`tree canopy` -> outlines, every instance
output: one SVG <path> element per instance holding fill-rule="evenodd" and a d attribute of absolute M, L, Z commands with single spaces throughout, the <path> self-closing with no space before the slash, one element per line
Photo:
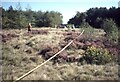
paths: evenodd
<path fill-rule="evenodd" d="M 103 22 L 104 19 L 113 19 L 118 26 L 120 26 L 120 22 L 119 24 L 120 20 L 120 8 L 118 8 L 112 7 L 108 9 L 105 7 L 96 8 L 98 7 L 94 8 L 91 8 L 85 12 L 79 13 L 81 12 L 77 12 L 75 16 L 73 18 L 69 19 L 68 24 L 75 24 L 73 25 L 78 26 L 85 22 L 86 22 L 93 27 L 97 28 L 101 28 L 101 26 Z"/>
<path fill-rule="evenodd" d="M 60 12 L 50 11 L 43 12 L 39 10 L 40 11 L 32 11 L 30 7 L 26 8 L 26 10 L 22 10 L 22 8 L 19 2 L 15 10 L 11 5 L 6 11 L 4 8 L 0 7 L 0 8 L 2 11 L 2 28 L 19 28 L 19 29 L 27 26 L 28 24 L 29 23 L 33 23 L 31 24 L 37 27 L 45 27 L 43 26 L 48 27 L 54 27 L 55 25 L 62 24 L 62 14 Z"/>

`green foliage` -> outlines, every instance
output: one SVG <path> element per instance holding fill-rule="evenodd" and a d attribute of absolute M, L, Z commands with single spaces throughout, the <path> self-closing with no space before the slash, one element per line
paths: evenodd
<path fill-rule="evenodd" d="M 106 19 L 106 21 L 105 19 L 102 26 L 106 33 L 106 36 L 109 42 L 110 41 L 111 43 L 111 41 L 114 42 L 118 42 L 118 30 L 117 26 L 113 20 L 112 19 L 108 20 L 110 19 Z"/>
<path fill-rule="evenodd" d="M 120 28 L 118 31 L 118 44 L 120 47 Z"/>
<path fill-rule="evenodd" d="M 84 33 L 82 34 L 89 35 L 94 35 L 96 32 L 94 28 L 90 26 L 86 27 L 88 28 L 84 27 L 83 27 L 79 29 L 84 30 Z"/>
<path fill-rule="evenodd" d="M 43 26 L 54 27 L 56 26 L 54 25 L 58 25 L 62 23 L 62 20 L 61 13 L 53 11 L 47 12 L 49 11 L 45 12 L 45 14 L 43 14 L 44 18 L 40 20 L 42 21 L 40 22 L 43 22 Z M 39 22 L 38 21 L 38 23 L 39 23 Z"/>
<path fill-rule="evenodd" d="M 69 18 L 68 24 L 73 24 L 77 27 L 83 23 L 83 22 L 87 22 L 93 27 L 97 28 L 101 28 L 101 25 L 104 19 L 109 18 L 114 19 L 117 25 L 120 26 L 120 8 L 118 8 L 112 7 L 108 9 L 105 7 L 99 7 L 101 8 L 95 7 L 97 8 L 91 8 L 84 12 L 79 13 L 81 12 L 77 12 L 75 16 L 70 19 Z"/>
<path fill-rule="evenodd" d="M 2 16 L 2 27 L 5 28 L 11 28 L 15 27 L 13 28 L 17 27 L 17 25 L 15 21 L 16 21 L 17 11 L 12 8 L 12 6 L 10 6 L 8 10 L 5 11 L 3 8 L 1 8 L 3 12 L 1 13 L 3 13 Z"/>
<path fill-rule="evenodd" d="M 108 63 L 112 61 L 112 57 L 110 53 L 109 55 L 109 53 L 106 49 L 98 48 L 97 48 L 93 46 L 92 47 L 88 47 L 88 48 L 85 53 L 83 57 L 83 61 L 84 59 L 87 63 L 92 64 L 98 64 L 96 65 L 104 64 Z"/>
<path fill-rule="evenodd" d="M 92 27 L 86 22 L 82 22 L 80 26 L 78 27 L 81 28 L 85 28 Z"/>
<path fill-rule="evenodd" d="M 71 18 L 68 22 L 68 24 L 73 24 L 77 27 L 78 27 L 85 22 L 87 15 L 88 14 L 84 13 L 77 12 L 75 16 L 76 17 Z"/>
<path fill-rule="evenodd" d="M 86 27 L 88 28 L 84 27 L 80 28 L 80 32 L 82 32 L 84 30 L 83 36 L 84 36 L 83 42 L 84 41 L 91 41 L 89 42 L 96 40 L 98 38 L 96 37 L 99 32 L 97 31 L 96 30 L 96 29 L 90 26 Z"/>
<path fill-rule="evenodd" d="M 44 12 L 40 11 L 36 12 L 31 10 L 31 9 L 28 5 L 28 8 L 26 8 L 26 11 L 23 11 L 21 6 L 20 3 L 18 3 L 17 8 L 16 10 L 12 8 L 14 7 L 10 6 L 8 10 L 6 10 L 1 7 L 0 8 L 2 11 L 2 28 L 18 28 L 20 29 L 27 26 L 29 24 L 27 23 L 32 23 L 32 25 L 34 25 L 38 27 L 45 27 L 43 26 L 48 27 L 55 27 L 55 25 L 58 25 L 62 23 L 62 17 L 61 13 L 53 11 L 48 11 Z"/>
<path fill-rule="evenodd" d="M 73 24 L 67 24 L 67 28 L 69 29 L 73 27 Z"/>

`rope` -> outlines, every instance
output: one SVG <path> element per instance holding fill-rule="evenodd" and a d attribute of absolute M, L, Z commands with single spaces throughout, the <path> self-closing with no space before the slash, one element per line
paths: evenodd
<path fill-rule="evenodd" d="M 31 70 L 20 77 L 18 78 L 14 81 L 12 82 L 16 82 L 20 80 L 28 75 L 37 69 L 45 64 L 52 59 L 59 54 L 69 46 L 74 40 L 71 41 L 62 49 L 54 55 L 44 62 Z M 83 30 L 79 36 L 81 36 L 83 34 L 84 30 Z M 78 38 L 78 37 L 77 36 L 77 38 Z"/>

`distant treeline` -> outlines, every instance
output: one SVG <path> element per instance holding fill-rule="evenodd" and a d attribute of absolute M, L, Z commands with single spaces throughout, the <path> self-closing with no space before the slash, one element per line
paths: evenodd
<path fill-rule="evenodd" d="M 79 13 L 81 12 L 77 12 L 75 16 L 68 21 L 68 24 L 73 24 L 77 27 L 78 27 L 84 23 L 86 23 L 93 27 L 97 28 L 101 28 L 101 26 L 104 20 L 107 19 L 111 19 L 116 23 L 119 28 L 120 26 L 120 8 L 117 8 L 113 7 L 108 9 L 105 7 L 96 8 L 98 7 L 94 8 L 91 8 L 85 12 Z"/>
<path fill-rule="evenodd" d="M 62 18 L 63 18 L 61 13 L 60 12 L 50 11 L 44 11 L 46 12 L 38 11 L 33 11 L 29 8 L 26 8 L 26 10 L 22 10 L 20 4 L 19 6 L 18 4 L 17 9 L 13 9 L 13 8 L 11 5 L 6 11 L 4 8 L 0 7 L 0 10 L 2 10 L 2 28 L 22 28 L 27 26 L 29 22 L 30 23 L 33 23 L 31 24 L 35 26 L 36 27 L 54 27 L 56 25 L 62 24 Z M 79 27 L 84 24 L 87 24 L 93 27 L 98 28 L 102 28 L 103 21 L 107 19 L 111 19 L 116 23 L 119 28 L 120 26 L 120 8 L 116 8 L 114 7 L 107 9 L 106 7 L 102 8 L 104 7 L 97 8 L 97 7 L 95 8 L 91 8 L 85 12 L 79 13 L 81 12 L 77 12 L 75 16 L 73 18 L 69 19 L 68 24 L 73 24 L 77 27 Z"/>
<path fill-rule="evenodd" d="M 6 10 L 2 7 L 0 7 L 0 8 L 2 11 L 2 28 L 19 28 L 19 29 L 27 26 L 29 24 L 27 23 L 32 23 L 33 26 L 38 27 L 45 27 L 43 26 L 48 27 L 54 27 L 55 25 L 62 24 L 62 14 L 58 12 L 52 11 L 48 11 L 44 12 L 40 11 L 33 11 L 29 8 L 26 8 L 26 10 L 22 10 L 20 5 L 18 5 L 17 9 L 13 9 L 13 7 L 11 6 Z"/>

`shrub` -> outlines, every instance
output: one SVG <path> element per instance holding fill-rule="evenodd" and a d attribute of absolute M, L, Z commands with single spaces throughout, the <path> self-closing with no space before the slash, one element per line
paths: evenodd
<path fill-rule="evenodd" d="M 85 31 L 84 32 L 83 34 L 88 35 L 94 35 L 96 33 L 94 28 L 90 26 L 86 28 L 84 27 L 80 29 Z"/>
<path fill-rule="evenodd" d="M 78 27 L 81 28 L 87 28 L 92 27 L 86 22 L 85 22 L 81 23 L 82 24 Z"/>
<path fill-rule="evenodd" d="M 102 26 L 106 33 L 107 40 L 111 42 L 111 41 L 114 42 L 118 42 L 118 29 L 116 23 L 111 19 L 107 19 L 103 21 L 103 25 Z"/>
<path fill-rule="evenodd" d="M 108 63 L 112 61 L 112 57 L 110 53 L 109 55 L 109 52 L 105 49 L 101 48 L 97 48 L 93 46 L 90 47 L 89 46 L 85 53 L 83 57 L 83 61 L 84 59 L 87 63 L 92 64 L 98 64 L 96 65 L 104 64 Z"/>

